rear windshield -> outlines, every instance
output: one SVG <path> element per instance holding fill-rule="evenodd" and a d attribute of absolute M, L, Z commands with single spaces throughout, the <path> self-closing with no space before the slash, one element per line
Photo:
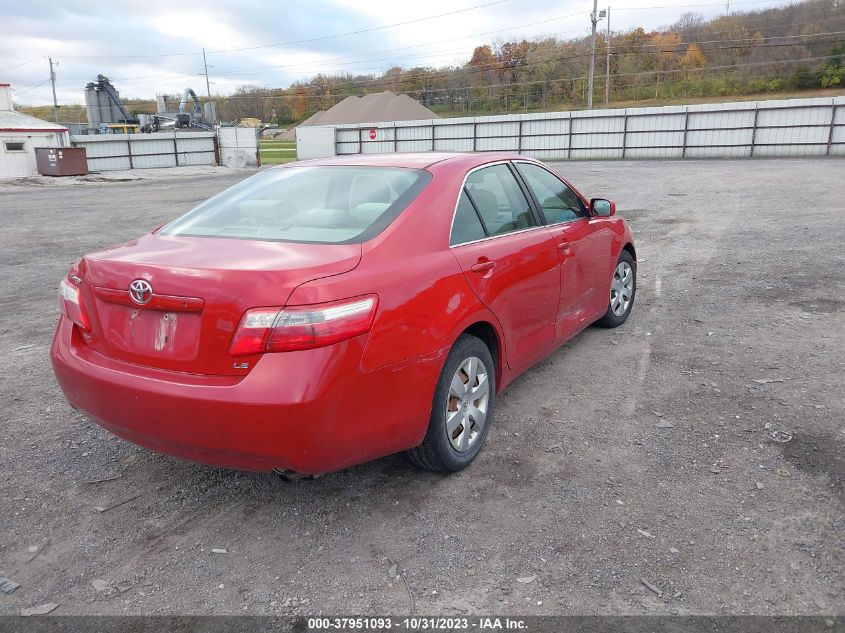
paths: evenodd
<path fill-rule="evenodd" d="M 198 207 L 163 227 L 158 234 L 173 235 L 318 243 L 353 243 L 362 242 L 378 234 L 418 195 L 432 178 L 427 171 L 398 168 L 343 166 L 297 166 L 263 171 L 210 199 Z"/>

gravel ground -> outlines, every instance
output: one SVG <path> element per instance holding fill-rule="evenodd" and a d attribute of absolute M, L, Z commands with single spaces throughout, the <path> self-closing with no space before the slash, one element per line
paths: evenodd
<path fill-rule="evenodd" d="M 132 238 L 244 177 L 246 171 L 80 186 L 17 186 L 0 194 L 0 353 L 6 359 L 0 370 L 0 573 L 21 585 L 12 595 L 0 594 L 0 615 L 53 601 L 56 614 L 265 614 L 318 613 L 451 614 L 843 614 L 845 564 L 843 386 L 843 286 L 845 274 L 841 159 L 691 162 L 572 162 L 555 166 L 589 193 L 614 197 L 637 237 L 640 288 L 631 320 L 617 331 L 589 328 L 502 393 L 486 447 L 472 468 L 450 477 L 419 471 L 398 455 L 314 480 L 287 483 L 269 475 L 241 473 L 186 463 L 132 446 L 92 424 L 66 404 L 49 369 L 48 348 L 56 318 L 55 287 L 71 262 L 93 249 Z M 771 440 L 773 430 L 794 435 L 788 444 Z"/>
<path fill-rule="evenodd" d="M 160 168 L 121 170 L 94 172 L 84 176 L 53 177 L 40 175 L 10 178 L 0 178 L 0 193 L 18 191 L 22 188 L 30 188 L 34 186 L 45 187 L 110 183 L 126 182 L 148 180 L 154 180 L 159 182 L 174 179 L 183 179 L 189 176 L 221 176 L 225 178 L 233 178 L 237 181 L 255 172 L 254 168 L 239 169 L 220 166 L 196 165 L 171 168 Z"/>

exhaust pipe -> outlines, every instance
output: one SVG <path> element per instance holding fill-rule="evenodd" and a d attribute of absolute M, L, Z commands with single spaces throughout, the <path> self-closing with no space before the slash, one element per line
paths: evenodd
<path fill-rule="evenodd" d="M 282 479 L 289 482 L 297 481 L 307 479 L 317 479 L 322 475 L 318 474 L 310 475 L 280 468 L 276 468 L 271 471 Z"/>

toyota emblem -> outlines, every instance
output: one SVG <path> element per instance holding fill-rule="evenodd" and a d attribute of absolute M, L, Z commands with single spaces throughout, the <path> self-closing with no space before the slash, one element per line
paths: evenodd
<path fill-rule="evenodd" d="M 150 302 L 153 295 L 153 291 L 151 285 L 146 280 L 140 279 L 132 281 L 129 287 L 129 295 L 133 302 L 140 305 L 144 305 Z"/>

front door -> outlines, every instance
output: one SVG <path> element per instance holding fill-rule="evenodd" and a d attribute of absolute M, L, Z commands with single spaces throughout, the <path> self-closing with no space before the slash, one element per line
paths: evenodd
<path fill-rule="evenodd" d="M 581 198 L 556 175 L 535 163 L 517 162 L 516 166 L 534 197 L 559 253 L 561 265 L 561 295 L 556 318 L 558 339 L 566 339 L 585 326 L 587 321 L 606 306 L 609 300 L 610 268 L 613 233 L 601 218 L 590 218 L 587 207 Z"/>

